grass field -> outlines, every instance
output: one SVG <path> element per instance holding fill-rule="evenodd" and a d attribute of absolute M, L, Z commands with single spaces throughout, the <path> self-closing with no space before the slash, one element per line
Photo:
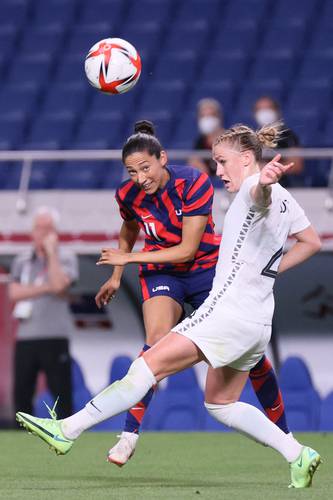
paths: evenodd
<path fill-rule="evenodd" d="M 314 487 L 306 490 L 288 490 L 289 472 L 287 464 L 276 452 L 258 445 L 243 437 L 235 434 L 197 433 L 178 434 L 172 433 L 148 433 L 142 436 L 136 455 L 127 466 L 120 469 L 107 463 L 105 457 L 108 448 L 115 440 L 114 434 L 98 433 L 87 433 L 81 437 L 69 455 L 58 457 L 50 451 L 44 443 L 22 431 L 1 431 L 0 436 L 0 498 L 25 500 L 110 499 L 200 499 L 253 500 L 309 499 L 324 500 L 333 499 L 333 434 L 308 434 L 298 435 L 299 439 L 320 451 L 325 462 L 314 477 Z"/>

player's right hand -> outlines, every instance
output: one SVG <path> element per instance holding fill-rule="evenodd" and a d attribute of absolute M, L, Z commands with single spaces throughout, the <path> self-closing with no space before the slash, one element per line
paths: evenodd
<path fill-rule="evenodd" d="M 101 307 L 106 305 L 114 298 L 116 293 L 120 286 L 120 281 L 116 280 L 112 277 L 110 279 L 103 284 L 98 292 L 95 297 L 95 301 L 98 308 L 102 308 Z"/>

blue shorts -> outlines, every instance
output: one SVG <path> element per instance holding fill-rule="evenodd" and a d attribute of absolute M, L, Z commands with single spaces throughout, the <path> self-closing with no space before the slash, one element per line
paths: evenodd
<path fill-rule="evenodd" d="M 141 273 L 140 278 L 143 302 L 155 296 L 168 296 L 172 298 L 180 304 L 184 309 L 184 303 L 189 303 L 195 310 L 201 305 L 207 297 L 212 287 L 212 284 L 215 273 L 215 267 L 197 270 L 192 272 L 184 273 L 177 273 L 145 272 Z"/>

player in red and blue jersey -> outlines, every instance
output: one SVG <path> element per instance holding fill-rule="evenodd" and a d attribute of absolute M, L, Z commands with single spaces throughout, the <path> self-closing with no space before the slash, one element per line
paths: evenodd
<path fill-rule="evenodd" d="M 212 215 L 213 188 L 208 176 L 189 166 L 168 166 L 167 155 L 156 137 L 151 122 L 142 121 L 135 125 L 135 132 L 124 145 L 122 158 L 130 177 L 117 190 L 116 197 L 123 220 L 119 238 L 119 249 L 103 249 L 101 263 L 107 263 L 111 255 L 115 266 L 112 276 L 101 288 L 96 297 L 96 302 L 99 307 L 108 303 L 119 288 L 124 265 L 131 262 L 140 264 L 140 279 L 143 301 L 143 314 L 146 333 L 146 341 L 142 353 L 153 345 L 179 322 L 183 314 L 184 302 L 189 303 L 195 310 L 202 304 L 210 292 L 217 262 L 220 239 L 215 233 Z M 265 355 L 251 373 L 251 379 L 259 400 L 269 417 L 287 433 L 289 432 L 286 422 L 283 402 L 272 367 Z M 109 461 L 118 465 L 124 465 L 134 452 L 142 419 L 153 395 L 152 388 L 142 400 L 128 412 L 124 431 L 119 442 L 109 451 Z M 141 228 L 145 234 L 145 244 L 142 252 L 131 252 Z"/>

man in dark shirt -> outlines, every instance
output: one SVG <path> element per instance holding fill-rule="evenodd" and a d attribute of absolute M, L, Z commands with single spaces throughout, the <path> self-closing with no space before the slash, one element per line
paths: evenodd
<path fill-rule="evenodd" d="M 277 101 L 268 96 L 261 96 L 255 103 L 253 108 L 254 116 L 256 122 L 259 128 L 260 127 L 282 120 L 283 123 L 281 109 Z M 299 140 L 296 134 L 289 128 L 282 124 L 282 134 L 277 144 L 277 148 L 282 149 L 295 148 L 300 146 Z M 286 175 L 281 178 L 280 182 L 285 188 L 291 185 L 291 176 L 295 176 L 300 175 L 303 171 L 303 159 L 300 157 L 288 158 L 288 162 L 294 162 L 294 166 L 290 169 Z"/>

